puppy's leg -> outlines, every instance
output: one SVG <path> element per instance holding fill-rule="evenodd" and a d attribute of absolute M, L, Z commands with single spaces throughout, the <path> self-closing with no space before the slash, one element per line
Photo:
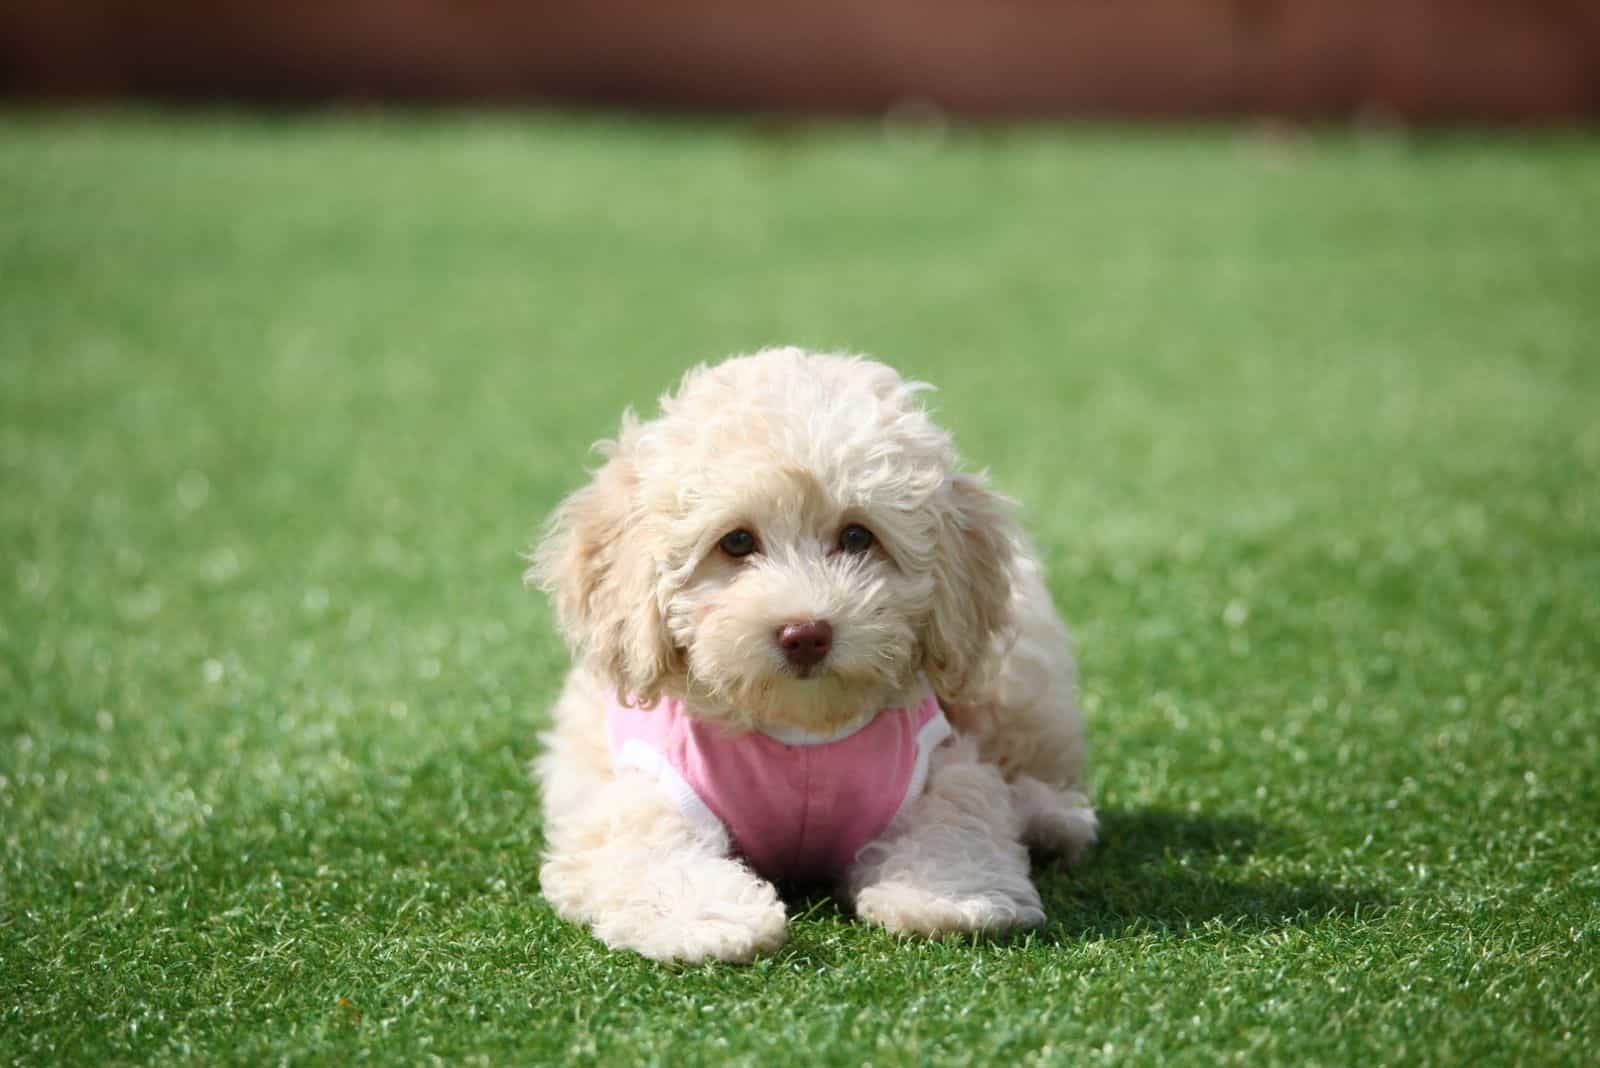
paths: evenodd
<path fill-rule="evenodd" d="M 712 959 L 741 962 L 781 945 L 785 937 L 785 910 L 772 885 L 729 856 L 729 841 L 722 828 L 691 823 L 667 798 L 659 784 L 644 774 L 629 771 L 597 786 L 579 810 L 550 819 L 549 848 L 541 872 L 542 893 L 560 915 L 571 921 L 590 925 L 597 938 L 614 948 L 630 949 L 652 959 L 697 962 Z"/>
<path fill-rule="evenodd" d="M 1086 794 L 1078 790 L 1052 787 L 1029 776 L 1021 775 L 1011 785 L 1014 804 L 1024 826 L 1023 839 L 1031 847 L 1045 853 L 1055 854 L 1067 865 L 1076 864 L 1097 838 L 1098 820 L 1094 809 Z"/>
<path fill-rule="evenodd" d="M 959 738 L 935 751 L 926 790 L 880 839 L 865 848 L 848 874 L 848 888 L 858 914 L 893 931 L 937 935 L 952 932 L 993 931 L 1043 924 L 1044 918 L 1039 895 L 1029 878 L 1029 856 L 1019 837 L 1023 827 L 1008 785 L 996 766 L 980 761 L 974 742 Z"/>
<path fill-rule="evenodd" d="M 573 671 L 553 711 L 554 728 L 543 737 L 544 750 L 534 766 L 543 794 L 547 850 L 540 876 L 544 895 L 561 917 L 588 926 L 608 945 L 662 960 L 748 960 L 757 953 L 783 944 L 786 913 L 772 886 L 730 857 L 730 843 L 721 826 L 693 824 L 671 801 L 660 784 L 640 771 L 614 772 L 605 736 L 602 689 L 584 670 Z"/>

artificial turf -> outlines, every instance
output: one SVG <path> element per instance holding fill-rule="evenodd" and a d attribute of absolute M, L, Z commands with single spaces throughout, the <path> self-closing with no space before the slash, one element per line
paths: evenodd
<path fill-rule="evenodd" d="M 0 121 L 0 1060 L 13 1063 L 212 1062 L 1004 1063 L 1595 1064 L 1600 1045 L 1600 139 L 1580 133 L 1259 136 L 1240 128 L 911 130 L 541 116 L 14 114 Z M 818 893 L 796 897 L 789 947 L 751 967 L 668 968 L 602 948 L 539 899 L 540 817 L 525 768 L 566 661 L 541 598 L 520 588 L 520 552 L 628 402 L 645 407 L 690 363 L 776 342 L 873 352 L 942 387 L 932 401 L 971 459 L 1021 502 L 1078 643 L 1105 842 L 1078 871 L 1040 874 L 1050 926 L 1020 939 L 922 944 L 863 927 Z"/>

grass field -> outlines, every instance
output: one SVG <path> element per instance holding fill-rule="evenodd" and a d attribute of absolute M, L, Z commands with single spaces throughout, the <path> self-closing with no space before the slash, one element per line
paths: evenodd
<path fill-rule="evenodd" d="M 417 1061 L 810 1064 L 1596 1064 L 1600 1044 L 1600 138 L 1573 134 L 1263 142 L 1238 130 L 998 130 L 886 139 L 872 126 L 790 129 L 552 117 L 12 115 L 0 118 L 0 1055 L 5 1063 Z M 537 892 L 540 816 L 524 769 L 566 661 L 541 598 L 520 588 L 521 550 L 627 402 L 645 406 L 691 362 L 780 341 L 873 352 L 942 387 L 933 402 L 970 457 L 1022 502 L 1079 645 L 1105 843 L 1080 870 L 1040 875 L 1051 925 L 1017 941 L 917 944 L 862 927 L 821 896 L 796 899 L 789 948 L 749 968 L 669 969 L 608 951 L 552 916 Z"/>

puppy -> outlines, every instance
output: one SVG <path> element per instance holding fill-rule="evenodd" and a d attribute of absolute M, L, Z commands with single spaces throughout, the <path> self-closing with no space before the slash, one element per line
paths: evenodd
<path fill-rule="evenodd" d="M 953 442 L 916 403 L 922 386 L 871 360 L 780 348 L 693 370 L 648 423 L 625 413 L 617 440 L 599 444 L 605 465 L 555 511 L 528 575 L 546 590 L 577 661 L 558 699 L 535 771 L 542 787 L 548 848 L 540 880 L 554 910 L 612 946 L 661 960 L 747 960 L 784 942 L 786 910 L 769 879 L 794 876 L 836 878 L 858 916 L 897 932 L 936 935 L 1039 925 L 1045 918 L 1029 870 L 1029 847 L 1075 860 L 1095 839 L 1096 817 L 1083 788 L 1081 723 L 1068 636 L 1007 505 L 979 476 L 960 472 Z"/>

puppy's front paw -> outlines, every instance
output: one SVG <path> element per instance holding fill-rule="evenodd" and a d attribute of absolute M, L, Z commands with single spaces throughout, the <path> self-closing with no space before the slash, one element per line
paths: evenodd
<path fill-rule="evenodd" d="M 990 932 L 1041 926 L 1045 918 L 1037 892 L 1031 885 L 1014 896 L 1000 890 L 950 894 L 905 882 L 884 882 L 865 888 L 856 896 L 856 911 L 861 917 L 898 933 L 918 934 L 936 937 L 947 933 Z"/>
<path fill-rule="evenodd" d="M 654 960 L 696 963 L 711 960 L 744 963 L 783 944 L 786 937 L 786 912 L 773 887 L 733 860 L 695 858 L 687 861 L 671 861 L 645 872 L 617 872 L 616 878 L 647 880 L 634 893 L 598 912 L 593 921 L 594 934 L 613 948 L 630 949 Z"/>

